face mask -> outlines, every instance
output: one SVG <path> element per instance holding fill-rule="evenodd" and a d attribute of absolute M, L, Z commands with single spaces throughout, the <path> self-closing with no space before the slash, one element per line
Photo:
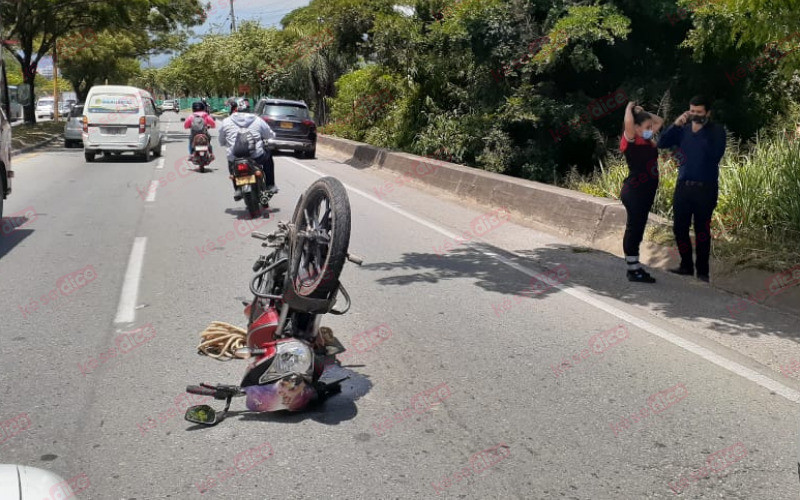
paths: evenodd
<path fill-rule="evenodd" d="M 651 130 L 645 130 L 642 135 L 645 140 L 648 140 L 652 139 L 653 135 L 653 131 Z"/>
<path fill-rule="evenodd" d="M 708 121 L 708 116 L 692 115 L 691 116 L 691 121 L 695 123 L 702 124 L 706 124 Z"/>

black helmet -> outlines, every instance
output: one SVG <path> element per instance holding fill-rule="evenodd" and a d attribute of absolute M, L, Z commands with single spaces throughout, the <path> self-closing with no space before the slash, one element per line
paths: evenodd
<path fill-rule="evenodd" d="M 200 111 L 205 111 L 205 106 L 203 102 L 194 102 L 192 105 L 192 110 L 193 112 Z"/>

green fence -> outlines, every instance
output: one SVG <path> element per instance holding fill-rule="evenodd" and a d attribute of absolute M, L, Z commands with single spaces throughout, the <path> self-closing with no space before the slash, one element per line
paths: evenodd
<path fill-rule="evenodd" d="M 224 109 L 227 98 L 218 98 L 206 98 L 211 108 L 212 112 L 220 111 Z M 192 103 L 202 100 L 198 97 L 193 97 L 191 98 L 183 98 L 179 99 L 181 109 L 190 109 L 192 104 Z"/>
<path fill-rule="evenodd" d="M 213 98 L 205 98 L 211 107 L 212 111 L 213 112 L 225 110 L 227 98 Z M 182 110 L 190 110 L 193 102 L 201 101 L 202 98 L 196 97 L 191 97 L 189 98 L 179 98 L 180 108 Z M 163 101 L 164 100 L 159 100 L 155 103 L 160 106 Z"/>

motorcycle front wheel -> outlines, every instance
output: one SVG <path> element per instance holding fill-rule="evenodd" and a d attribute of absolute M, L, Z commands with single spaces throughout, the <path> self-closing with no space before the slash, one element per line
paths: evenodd
<path fill-rule="evenodd" d="M 346 188 L 334 177 L 323 177 L 312 184 L 305 192 L 295 210 L 293 222 L 298 234 L 293 243 L 291 267 L 291 274 L 293 278 L 296 294 L 310 298 L 328 298 L 330 294 L 338 289 L 340 275 L 348 253 L 351 225 L 351 211 Z"/>

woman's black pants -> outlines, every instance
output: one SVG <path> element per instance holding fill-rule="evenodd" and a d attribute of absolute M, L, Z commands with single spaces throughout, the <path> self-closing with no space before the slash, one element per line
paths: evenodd
<path fill-rule="evenodd" d="M 648 217 L 656 195 L 657 183 L 650 182 L 650 183 L 639 184 L 633 187 L 626 181 L 623 185 L 621 200 L 627 211 L 627 220 L 626 227 L 623 239 L 623 248 L 625 256 L 639 256 L 640 245 L 643 238 Z"/>

